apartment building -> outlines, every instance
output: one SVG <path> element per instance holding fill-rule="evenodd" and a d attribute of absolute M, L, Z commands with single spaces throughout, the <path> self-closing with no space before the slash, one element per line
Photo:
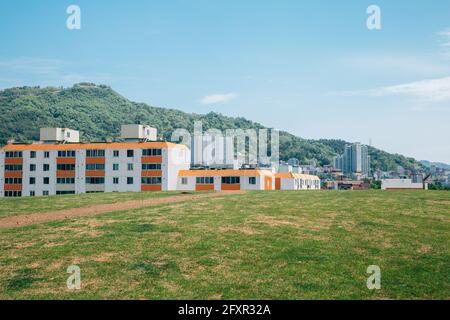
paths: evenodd
<path fill-rule="evenodd" d="M 275 174 L 275 189 L 278 190 L 320 190 L 320 181 L 319 177 L 312 175 L 303 174 L 292 172 L 281 172 Z"/>
<path fill-rule="evenodd" d="M 334 168 L 338 169 L 347 174 L 352 173 L 358 173 L 366 176 L 370 176 L 370 157 L 368 151 L 368 147 L 359 143 L 354 143 L 345 146 L 344 153 L 334 158 Z"/>
<path fill-rule="evenodd" d="M 191 191 L 205 191 L 209 190 L 214 191 L 245 190 L 274 190 L 274 174 L 269 170 L 262 170 L 257 169 L 253 170 L 181 170 L 179 173 L 177 188 L 178 190 Z"/>
<path fill-rule="evenodd" d="M 70 129 L 46 128 L 41 130 L 41 142 L 29 144 L 8 144 L 0 150 L 0 197 L 40 196 L 100 192 L 132 192 L 177 190 L 178 171 L 190 169 L 190 150 L 183 145 L 160 141 L 148 141 L 139 131 L 139 136 L 133 141 L 128 132 L 126 142 L 94 143 L 77 143 L 77 135 Z M 65 137 L 67 133 L 75 138 Z M 129 127 L 122 130 L 130 132 Z M 147 131 L 153 136 L 154 132 Z M 49 130 L 54 133 L 48 135 Z"/>

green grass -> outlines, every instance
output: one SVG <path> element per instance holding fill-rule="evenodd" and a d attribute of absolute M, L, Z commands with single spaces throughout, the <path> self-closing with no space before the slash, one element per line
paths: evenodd
<path fill-rule="evenodd" d="M 450 192 L 405 191 L 393 192 L 372 191 L 324 192 L 252 192 L 247 194 L 201 199 L 189 202 L 168 204 L 128 211 L 110 213 L 0 231 L 0 298 L 12 299 L 226 299 L 450 299 Z M 382 290 L 371 291 L 366 288 L 366 270 L 369 265 L 379 265 L 382 273 Z M 66 289 L 67 266 L 77 264 L 81 269 L 82 288 L 78 292 Z M 56 198 L 49 198 L 50 203 L 60 201 Z M 89 195 L 100 199 L 103 195 Z"/>
<path fill-rule="evenodd" d="M 123 201 L 136 200 L 141 200 L 159 197 L 178 195 L 182 193 L 178 191 L 172 191 L 170 192 L 161 192 L 121 193 L 95 193 L 75 195 L 63 195 L 43 197 L 4 198 L 0 199 L 0 218 L 44 212 L 55 211 L 67 209 L 84 207 L 99 204 L 105 204 L 118 203 Z"/>

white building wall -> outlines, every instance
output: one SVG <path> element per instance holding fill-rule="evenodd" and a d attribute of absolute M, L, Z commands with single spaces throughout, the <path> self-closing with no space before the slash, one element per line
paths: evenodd
<path fill-rule="evenodd" d="M 181 183 L 183 177 L 177 177 L 179 178 L 178 179 L 177 190 L 184 191 L 194 191 L 196 188 L 196 177 L 184 177 L 185 178 L 187 179 L 187 183 L 188 184 L 184 185 Z"/>
<path fill-rule="evenodd" d="M 163 162 L 162 167 L 165 171 L 166 180 L 165 189 L 163 185 L 163 190 L 177 190 L 178 184 L 178 174 L 180 170 L 189 170 L 190 166 L 190 157 L 191 159 L 190 150 L 187 148 L 176 147 L 176 148 L 163 149 L 163 153 L 167 150 L 167 156 L 165 159 L 163 155 Z"/>
<path fill-rule="evenodd" d="M 382 182 L 381 188 L 382 190 L 391 189 L 423 189 L 423 184 L 421 183 L 414 183 L 413 184 L 412 179 L 383 179 Z"/>
<path fill-rule="evenodd" d="M 257 184 L 253 185 L 249 183 L 249 178 L 251 177 L 245 176 L 241 177 L 240 176 L 240 180 L 241 190 L 264 190 L 264 176 L 256 176 L 256 183 Z"/>

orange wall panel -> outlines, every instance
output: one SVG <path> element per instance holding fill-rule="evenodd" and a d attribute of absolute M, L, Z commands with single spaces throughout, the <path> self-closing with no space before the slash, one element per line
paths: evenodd
<path fill-rule="evenodd" d="M 144 170 L 143 172 L 142 170 L 141 176 L 144 177 L 158 177 L 162 176 L 162 171 L 158 170 Z"/>
<path fill-rule="evenodd" d="M 214 184 L 197 184 L 196 187 L 196 191 L 213 191 L 214 189 Z"/>
<path fill-rule="evenodd" d="M 67 177 L 75 177 L 75 171 L 73 170 L 74 171 L 64 170 L 57 170 L 56 175 L 56 176 L 60 178 Z"/>
<path fill-rule="evenodd" d="M 240 184 L 222 184 L 221 189 L 221 190 L 228 191 L 240 190 Z"/>
<path fill-rule="evenodd" d="M 86 164 L 105 164 L 105 158 L 103 157 L 90 157 L 86 158 Z"/>
<path fill-rule="evenodd" d="M 271 190 L 273 189 L 272 184 L 272 179 L 273 178 L 265 176 L 267 177 L 264 177 L 264 189 L 267 190 Z"/>
<path fill-rule="evenodd" d="M 57 164 L 76 164 L 76 158 L 57 158 L 56 160 Z"/>
<path fill-rule="evenodd" d="M 4 186 L 4 190 L 7 191 L 22 191 L 22 184 L 5 184 Z"/>
<path fill-rule="evenodd" d="M 141 185 L 141 191 L 160 191 L 162 190 L 162 186 L 160 185 Z"/>
<path fill-rule="evenodd" d="M 86 177 L 104 177 L 105 175 L 105 171 L 103 170 L 86 170 Z"/>
<path fill-rule="evenodd" d="M 6 171 L 4 175 L 5 178 L 21 178 L 23 174 L 22 171 Z"/>
<path fill-rule="evenodd" d="M 276 178 L 275 181 L 275 189 L 277 190 L 281 190 L 281 178 Z"/>
<path fill-rule="evenodd" d="M 162 156 L 142 156 L 141 161 L 141 163 L 162 163 Z"/>
<path fill-rule="evenodd" d="M 5 164 L 22 164 L 23 162 L 23 158 L 5 158 Z"/>

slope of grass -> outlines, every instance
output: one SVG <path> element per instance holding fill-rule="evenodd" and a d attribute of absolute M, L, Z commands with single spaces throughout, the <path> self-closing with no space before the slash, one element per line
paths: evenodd
<path fill-rule="evenodd" d="M 450 211 L 450 193 L 413 191 L 389 192 L 374 191 L 362 192 L 254 192 L 246 194 L 220 197 L 105 214 L 0 231 L 0 298 L 13 299 L 80 299 L 117 298 L 136 299 L 241 299 L 315 299 L 322 298 L 354 299 L 448 299 L 450 290 Z M 366 270 L 369 265 L 379 265 L 382 273 L 382 290 L 371 291 L 366 288 Z M 66 288 L 67 266 L 77 264 L 81 269 L 81 290 L 71 291 Z"/>
<path fill-rule="evenodd" d="M 0 198 L 0 218 L 28 214 L 61 210 L 75 208 L 85 207 L 98 204 L 108 204 L 117 203 L 130 200 L 140 200 L 177 195 L 182 193 L 178 191 L 173 191 L 169 192 L 162 192 L 122 193 L 95 193 L 75 195 L 63 195 L 44 197 Z"/>

